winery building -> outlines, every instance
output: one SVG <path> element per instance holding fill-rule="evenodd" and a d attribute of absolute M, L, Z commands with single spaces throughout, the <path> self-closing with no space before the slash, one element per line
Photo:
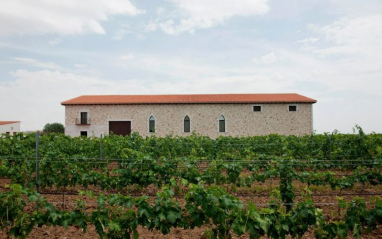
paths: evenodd
<path fill-rule="evenodd" d="M 211 94 L 177 95 L 85 95 L 62 102 L 65 107 L 65 134 L 72 136 L 98 136 L 112 133 L 122 135 L 128 135 L 135 131 L 144 136 L 154 136 L 162 137 L 169 135 L 189 136 L 194 132 L 198 134 L 216 138 L 220 136 L 247 136 L 272 134 L 291 135 L 302 135 L 311 134 L 313 130 L 313 105 L 316 100 L 294 93 L 288 94 Z"/>
<path fill-rule="evenodd" d="M 0 121 L 0 134 L 4 134 L 13 135 L 19 132 L 20 132 L 20 121 Z"/>

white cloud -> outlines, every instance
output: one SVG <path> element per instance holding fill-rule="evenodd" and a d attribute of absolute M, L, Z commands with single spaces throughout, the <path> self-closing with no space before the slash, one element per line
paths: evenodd
<path fill-rule="evenodd" d="M 110 16 L 124 14 L 133 16 L 144 12 L 138 9 L 128 0 L 69 0 L 61 1 L 39 0 L 30 1 L 28 0 L 14 0 L 10 1 L 2 1 L 0 8 L 0 35 L 29 34 L 53 34 L 70 35 L 88 33 L 105 34 L 105 29 L 101 26 L 100 21 L 107 21 Z"/>
<path fill-rule="evenodd" d="M 113 39 L 116 40 L 121 40 L 123 39 L 125 35 L 131 34 L 134 32 L 131 30 L 131 26 L 128 24 L 123 24 L 114 34 Z"/>
<path fill-rule="evenodd" d="M 314 37 L 310 37 L 302 40 L 299 40 L 298 43 L 302 45 L 301 49 L 304 50 L 313 50 L 315 48 L 315 44 L 319 39 Z"/>
<path fill-rule="evenodd" d="M 146 31 L 153 31 L 157 30 L 158 26 L 158 25 L 157 21 L 151 21 L 147 24 L 146 25 L 144 29 Z"/>
<path fill-rule="evenodd" d="M 272 51 L 271 53 L 270 53 L 266 55 L 264 55 L 258 58 L 254 58 L 252 61 L 256 64 L 270 64 L 276 62 L 278 58 Z"/>
<path fill-rule="evenodd" d="M 375 15 L 373 16 L 361 17 L 353 19 L 345 18 L 335 22 L 332 24 L 319 29 L 317 31 L 326 37 L 326 40 L 334 42 L 337 46 L 319 50 L 321 54 L 360 54 L 358 55 L 372 54 L 381 49 L 380 47 L 382 36 L 382 15 Z"/>
<path fill-rule="evenodd" d="M 312 60 L 316 62 L 312 67 L 316 69 L 322 69 L 322 72 L 320 81 L 328 85 L 332 92 L 341 91 L 355 91 L 382 96 L 380 92 L 382 71 L 381 67 L 382 63 L 382 50 L 381 46 L 382 32 L 382 14 L 361 17 L 347 18 L 342 18 L 326 26 L 310 26 L 311 32 L 317 36 L 305 39 L 300 42 L 304 51 L 313 54 Z M 313 57 L 318 55 L 318 59 Z"/>
<path fill-rule="evenodd" d="M 320 26 L 314 25 L 310 27 L 314 32 L 320 36 L 320 41 L 316 40 L 311 42 L 309 50 L 313 50 L 317 54 L 324 56 L 337 55 L 356 55 L 366 57 L 373 57 L 377 56 L 380 58 L 382 54 L 380 44 L 381 46 L 382 32 L 382 14 L 375 15 L 353 18 L 343 18 L 334 22 L 326 26 Z M 301 41 L 301 43 L 306 44 L 306 41 Z M 316 44 L 321 44 L 318 46 L 314 47 Z"/>
<path fill-rule="evenodd" d="M 0 82 L 0 100 L 8 103 L 0 105 L 0 109 L 4 118 L 16 119 L 21 121 L 22 130 L 34 130 L 41 129 L 46 123 L 59 122 L 64 123 L 64 107 L 60 105 L 60 102 L 85 94 L 107 94 L 122 93 L 117 84 L 106 81 L 95 77 L 91 77 L 70 73 L 63 73 L 62 71 L 42 70 L 36 71 L 18 70 L 10 73 L 14 80 L 7 82 Z"/>
<path fill-rule="evenodd" d="M 162 15 L 167 11 L 162 7 L 159 7 L 159 9 L 158 7 L 156 11 L 157 15 Z"/>
<path fill-rule="evenodd" d="M 18 63 L 28 65 L 34 67 L 40 68 L 51 69 L 56 70 L 63 69 L 62 67 L 55 64 L 51 62 L 42 62 L 38 60 L 30 58 L 20 57 L 14 57 L 13 59 Z"/>
<path fill-rule="evenodd" d="M 174 13 L 169 13 L 167 17 L 164 13 L 166 11 L 161 8 L 158 12 L 160 19 L 155 22 L 150 23 L 149 29 L 157 29 L 152 25 L 155 25 L 167 33 L 174 35 L 185 32 L 193 33 L 196 29 L 203 29 L 210 28 L 223 23 L 230 18 L 237 16 L 241 16 L 245 17 L 249 16 L 266 14 L 269 11 L 268 0 L 243 0 L 239 1 L 225 0 L 195 0 L 191 1 L 187 0 L 169 0 L 177 6 L 178 10 Z"/>
<path fill-rule="evenodd" d="M 83 64 L 75 64 L 73 65 L 77 68 L 84 68 L 87 66 Z"/>
<path fill-rule="evenodd" d="M 133 54 L 129 54 L 127 55 L 123 55 L 118 58 L 123 61 L 128 61 L 134 59 L 134 55 Z"/>
<path fill-rule="evenodd" d="M 48 41 L 48 43 L 52 46 L 56 46 L 62 43 L 62 39 L 56 39 Z"/>
<path fill-rule="evenodd" d="M 188 59 L 176 57 L 168 57 L 164 58 L 152 56 L 133 56 L 131 54 L 118 57 L 118 64 L 128 70 L 133 70 L 149 72 L 151 75 L 155 75 L 155 79 L 143 83 L 141 88 L 150 87 L 160 93 L 167 93 L 171 94 L 180 93 L 214 93 L 245 92 L 249 93 L 258 92 L 285 92 L 286 87 L 291 87 L 298 77 L 295 73 L 280 69 L 271 69 L 255 68 L 251 66 L 236 66 L 226 67 L 205 62 L 195 59 Z M 264 61 L 268 61 L 274 54 L 270 53 L 264 57 Z"/>

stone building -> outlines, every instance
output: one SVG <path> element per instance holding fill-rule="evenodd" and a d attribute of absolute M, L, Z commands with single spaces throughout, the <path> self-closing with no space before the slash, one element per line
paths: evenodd
<path fill-rule="evenodd" d="M 161 137 L 168 135 L 190 136 L 193 132 L 215 138 L 222 136 L 247 136 L 272 134 L 293 135 L 302 135 L 311 134 L 313 130 L 313 115 L 312 106 L 316 100 L 297 94 L 220 94 L 186 95 L 86 95 L 62 102 L 65 107 L 65 134 L 73 136 L 98 136 L 113 133 L 123 135 L 128 135 L 132 132 L 137 132 L 143 136 L 155 135 Z"/>

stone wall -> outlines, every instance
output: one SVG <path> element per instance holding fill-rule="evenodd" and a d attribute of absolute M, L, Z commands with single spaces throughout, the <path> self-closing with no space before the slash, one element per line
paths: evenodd
<path fill-rule="evenodd" d="M 155 135 L 161 137 L 168 135 L 173 135 L 188 136 L 193 132 L 213 138 L 220 136 L 241 136 L 264 135 L 273 133 L 285 135 L 303 135 L 312 133 L 312 104 L 304 103 L 298 104 L 179 104 L 123 105 L 66 105 L 66 122 L 65 134 L 73 136 L 79 136 L 81 131 L 88 131 L 88 136 L 92 135 L 97 136 L 108 134 L 108 121 L 131 121 L 132 131 L 139 132 L 140 135 L 145 136 Z M 80 118 L 80 112 L 87 112 L 90 119 L 90 125 L 75 125 L 76 118 Z M 218 132 L 218 120 L 221 115 L 225 116 L 226 124 L 226 132 L 222 133 Z M 191 121 L 191 133 L 183 133 L 183 126 L 184 118 L 187 114 Z M 155 133 L 149 133 L 149 119 L 152 114 L 156 118 Z M 253 105 L 262 105 L 262 112 L 256 112 L 253 111 Z M 297 105 L 297 111 L 293 112 L 289 112 L 289 105 Z"/>

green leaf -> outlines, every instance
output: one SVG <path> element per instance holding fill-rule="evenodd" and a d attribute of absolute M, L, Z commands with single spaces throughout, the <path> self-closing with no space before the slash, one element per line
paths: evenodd
<path fill-rule="evenodd" d="M 139 234 L 137 230 L 134 230 L 133 235 L 133 239 L 139 239 Z"/>
<path fill-rule="evenodd" d="M 109 225 L 109 230 L 112 231 L 121 231 L 121 227 L 120 227 L 119 223 L 111 221 L 110 223 L 109 221 L 108 227 Z"/>
<path fill-rule="evenodd" d="M 58 218 L 60 218 L 61 215 L 58 214 L 54 212 L 52 212 L 49 214 L 49 218 L 51 218 L 53 223 L 55 223 L 56 222 Z"/>
<path fill-rule="evenodd" d="M 161 212 L 158 216 L 160 220 L 165 220 L 166 218 L 166 216 L 162 213 Z"/>
<path fill-rule="evenodd" d="M 66 218 L 65 219 L 61 221 L 61 226 L 65 228 L 63 229 L 67 229 L 67 228 L 70 222 L 70 219 Z"/>
<path fill-rule="evenodd" d="M 289 225 L 285 222 L 283 223 L 281 224 L 283 225 L 281 225 L 284 230 L 285 231 L 289 231 Z"/>
<path fill-rule="evenodd" d="M 173 178 L 170 179 L 171 186 L 176 186 L 177 184 L 176 180 Z"/>
<path fill-rule="evenodd" d="M 268 231 L 269 227 L 269 223 L 267 221 L 260 218 L 257 218 L 258 222 L 259 220 L 260 226 L 264 231 L 266 234 Z"/>
<path fill-rule="evenodd" d="M 343 209 L 345 209 L 347 206 L 347 202 L 345 201 L 343 197 L 337 197 L 339 207 Z"/>
<path fill-rule="evenodd" d="M 149 213 L 148 213 L 147 209 L 143 208 L 139 208 L 139 215 L 142 217 L 144 215 L 147 217 L 149 217 Z"/>
<path fill-rule="evenodd" d="M 29 195 L 28 200 L 31 202 L 37 202 L 39 198 L 39 195 L 37 194 L 31 194 L 33 195 Z"/>
<path fill-rule="evenodd" d="M 231 200 L 225 196 L 223 196 L 222 199 L 222 206 L 228 208 L 230 205 Z"/>
<path fill-rule="evenodd" d="M 347 233 L 348 229 L 346 225 L 346 224 L 340 222 L 338 226 L 338 233 L 340 237 L 341 238 L 345 238 L 347 237 Z"/>
<path fill-rule="evenodd" d="M 246 231 L 246 227 L 244 223 L 242 222 L 234 222 L 232 226 L 233 231 L 240 236 L 241 235 L 245 233 Z"/>
<path fill-rule="evenodd" d="M 182 186 L 186 186 L 188 184 L 188 180 L 182 178 L 181 181 Z"/>
<path fill-rule="evenodd" d="M 358 237 L 360 236 L 361 232 L 360 225 L 357 223 L 355 223 L 353 227 L 353 236 Z"/>
<path fill-rule="evenodd" d="M 170 211 L 167 216 L 167 219 L 173 224 L 177 221 L 175 220 L 179 217 L 172 211 Z"/>

